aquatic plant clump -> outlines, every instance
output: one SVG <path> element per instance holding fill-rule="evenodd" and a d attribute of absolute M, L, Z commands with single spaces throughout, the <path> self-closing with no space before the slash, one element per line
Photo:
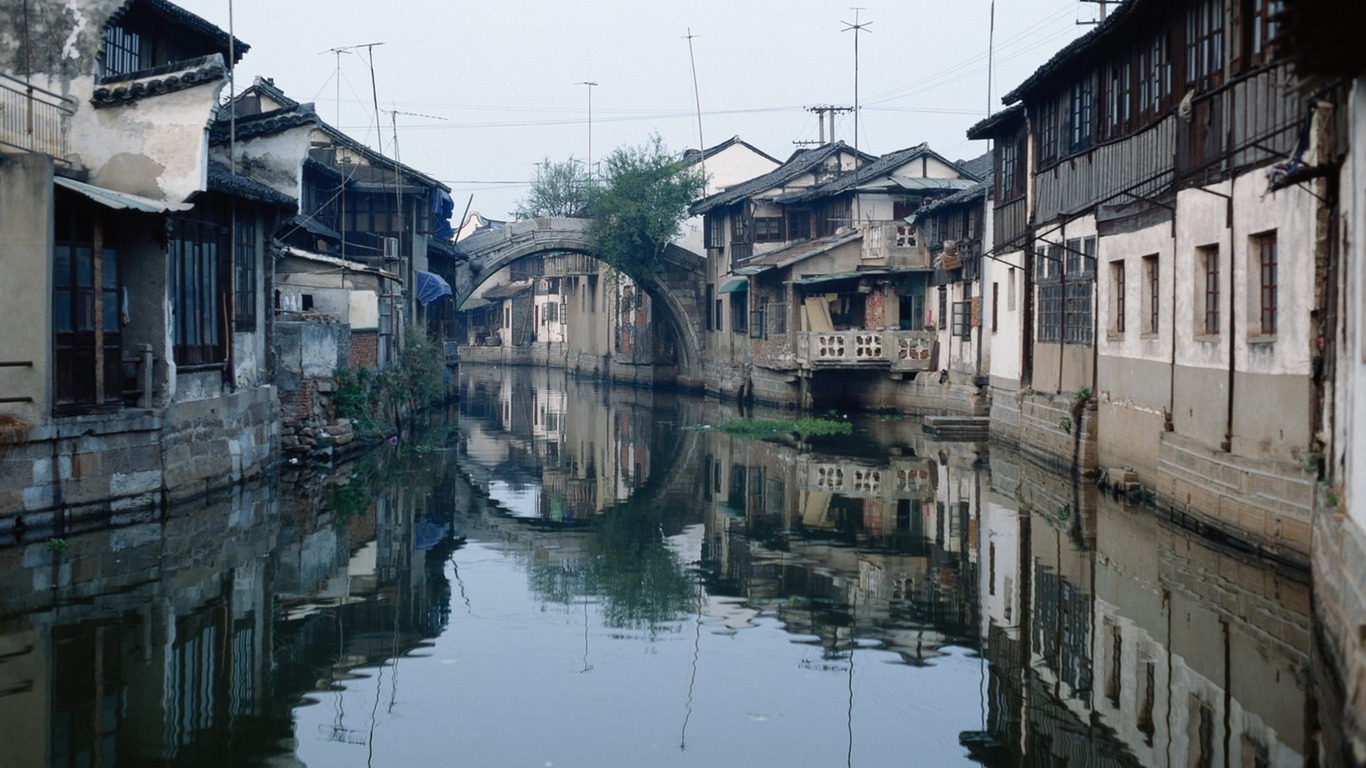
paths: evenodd
<path fill-rule="evenodd" d="M 795 434 L 802 439 L 827 436 L 852 434 L 853 425 L 846 421 L 809 417 L 805 417 L 792 421 L 786 421 L 763 419 L 737 419 L 717 426 L 717 430 L 736 435 L 763 438 Z"/>

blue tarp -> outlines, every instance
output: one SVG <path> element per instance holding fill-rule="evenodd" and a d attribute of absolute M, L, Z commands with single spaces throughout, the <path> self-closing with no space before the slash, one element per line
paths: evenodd
<path fill-rule="evenodd" d="M 438 275 L 418 269 L 416 280 L 416 294 L 418 301 L 425 306 L 443 297 L 452 295 L 452 290 L 448 282 Z"/>

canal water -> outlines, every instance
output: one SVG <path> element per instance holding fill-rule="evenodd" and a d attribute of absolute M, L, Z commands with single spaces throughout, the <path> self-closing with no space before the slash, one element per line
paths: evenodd
<path fill-rule="evenodd" d="M 1318 751 L 1312 633 L 1307 577 L 1192 535 L 1143 508 L 1030 464 L 999 445 L 933 439 L 910 417 L 827 415 L 850 426 L 847 435 L 753 437 L 719 429 L 742 414 L 713 401 L 577 381 L 557 371 L 467 367 L 459 402 L 398 442 L 336 467 L 300 469 L 167 514 L 131 515 L 56 540 L 0 542 L 0 766 L 406 766 L 1299 766 Z"/>

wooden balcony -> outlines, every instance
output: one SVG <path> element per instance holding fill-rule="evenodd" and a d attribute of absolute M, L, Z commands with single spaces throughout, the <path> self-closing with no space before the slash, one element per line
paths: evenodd
<path fill-rule="evenodd" d="M 8 149 L 49 155 L 57 161 L 63 161 L 69 153 L 69 121 L 74 109 L 70 102 L 61 95 L 32 86 L 21 80 L 0 74 L 0 149 Z"/>
<path fill-rule="evenodd" d="M 899 372 L 927 371 L 931 369 L 935 332 L 923 331 L 861 330 L 839 331 L 810 331 L 797 333 L 797 361 L 803 369 L 879 368 Z"/>

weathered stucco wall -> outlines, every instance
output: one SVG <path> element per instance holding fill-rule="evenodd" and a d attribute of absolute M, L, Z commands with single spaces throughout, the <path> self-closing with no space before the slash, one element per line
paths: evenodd
<path fill-rule="evenodd" d="M 9 415 L 29 424 L 45 422 L 52 408 L 52 348 L 51 327 L 53 194 L 51 161 L 45 155 L 0 155 L 0 233 L 5 233 L 0 239 L 0 316 L 8 319 L 0 336 L 0 362 L 30 362 L 30 367 L 0 367 L 0 397 L 30 397 L 32 402 L 0 403 L 0 415 Z M 0 430 L 0 451 L 7 435 Z"/>

